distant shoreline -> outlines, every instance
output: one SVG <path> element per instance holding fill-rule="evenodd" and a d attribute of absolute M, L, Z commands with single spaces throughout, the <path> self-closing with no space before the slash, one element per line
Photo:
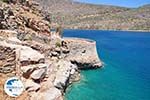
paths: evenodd
<path fill-rule="evenodd" d="M 65 30 L 93 30 L 97 31 L 95 30 L 104 31 L 116 31 L 129 32 L 145 32 L 150 33 L 150 30 L 113 30 L 109 29 L 111 30 L 98 29 L 68 29 L 70 28 L 66 29 L 68 28 L 64 29 Z"/>

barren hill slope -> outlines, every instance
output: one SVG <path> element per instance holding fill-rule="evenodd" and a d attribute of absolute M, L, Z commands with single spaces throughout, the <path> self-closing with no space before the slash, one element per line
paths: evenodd
<path fill-rule="evenodd" d="M 112 6 L 104 5 L 98 5 L 81 3 L 72 1 L 73 0 L 34 0 L 37 1 L 40 5 L 41 9 L 50 13 L 52 22 L 56 22 L 60 24 L 64 25 L 64 28 L 71 28 L 90 29 L 100 29 L 127 30 L 149 30 L 150 32 L 150 5 L 146 5 L 142 7 L 136 8 L 129 8 Z"/>

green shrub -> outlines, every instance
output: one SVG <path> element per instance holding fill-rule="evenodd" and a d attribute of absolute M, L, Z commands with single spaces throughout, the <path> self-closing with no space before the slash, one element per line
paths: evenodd
<path fill-rule="evenodd" d="M 56 42 L 55 46 L 56 44 L 56 47 L 61 47 L 61 43 L 60 42 Z"/>
<path fill-rule="evenodd" d="M 0 0 L 0 1 L 4 2 L 9 3 L 9 0 Z"/>

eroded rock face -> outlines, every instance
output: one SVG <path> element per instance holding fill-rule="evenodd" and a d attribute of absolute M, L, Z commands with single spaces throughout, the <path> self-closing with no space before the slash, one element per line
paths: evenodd
<path fill-rule="evenodd" d="M 95 42 L 90 42 L 86 40 L 74 39 L 66 39 L 62 40 L 57 38 L 58 40 L 54 42 L 52 47 L 51 47 L 47 44 L 40 43 L 36 41 L 28 42 L 19 40 L 17 36 L 17 33 L 12 31 L 0 31 L 0 47 L 4 47 L 5 48 L 0 48 L 1 49 L 0 54 L 3 56 L 0 56 L 0 62 L 2 61 L 3 64 L 3 59 L 6 60 L 4 55 L 6 55 L 7 61 L 13 63 L 18 66 L 14 68 L 13 65 L 5 69 L 9 70 L 9 68 L 13 68 L 16 69 L 13 74 L 19 75 L 25 85 L 26 93 L 29 95 L 27 100 L 37 100 L 34 98 L 41 98 L 44 100 L 62 100 L 63 93 L 64 93 L 66 89 L 72 82 L 77 81 L 80 79 L 79 68 L 82 69 L 96 68 L 102 65 L 98 57 L 96 51 Z M 47 98 L 50 94 L 51 98 Z M 5 68 L 4 65 L 1 69 Z M 13 62 L 16 61 L 18 62 Z"/>
<path fill-rule="evenodd" d="M 22 65 L 26 65 L 26 63 L 32 62 L 30 63 L 35 63 L 35 64 L 41 61 L 44 62 L 44 55 L 40 54 L 38 51 L 31 49 L 33 48 L 27 47 L 25 47 L 25 46 L 21 48 L 20 53 L 20 60 L 22 64 Z"/>
<path fill-rule="evenodd" d="M 41 87 L 40 84 L 33 82 L 33 80 L 28 80 L 24 83 L 25 85 L 25 90 L 29 92 L 38 91 L 40 88 Z"/>
<path fill-rule="evenodd" d="M 25 85 L 25 90 L 23 94 L 15 99 L 19 100 L 63 100 L 63 94 L 68 85 L 72 84 L 71 83 L 80 79 L 80 76 L 78 68 L 82 69 L 90 68 L 94 68 L 101 65 L 101 63 L 97 56 L 96 51 L 95 42 L 88 42 L 84 40 L 76 39 L 64 40 L 61 38 L 61 34 L 59 34 L 60 28 L 56 30 L 58 32 L 50 32 L 50 24 L 44 20 L 39 11 L 36 10 L 29 6 L 19 5 L 8 5 L 2 3 L 0 6 L 0 29 L 6 29 L 4 30 L 0 30 L 0 64 L 3 66 L 0 66 L 0 80 L 0 92 L 4 93 L 1 91 L 3 87 L 4 82 L 6 81 L 7 77 L 18 76 L 22 80 Z M 0 98 L 3 97 L 7 97 L 6 95 L 2 96 L 0 93 Z M 10 97 L 10 100 L 14 99 Z"/>
<path fill-rule="evenodd" d="M 96 46 L 96 42 L 91 40 L 76 38 L 66 38 L 64 39 L 68 44 L 69 49 L 70 47 L 70 51 L 67 57 L 67 59 L 71 61 L 72 63 L 77 65 L 79 69 L 90 69 L 102 67 L 102 63 L 99 58 L 97 53 Z"/>
<path fill-rule="evenodd" d="M 45 32 L 49 33 L 50 32 L 49 28 L 50 30 L 49 23 L 48 22 L 41 20 L 43 21 L 32 19 L 28 19 L 27 26 L 35 31 L 38 31 Z"/>
<path fill-rule="evenodd" d="M 45 21 L 43 16 L 40 12 L 39 10 L 35 9 L 34 5 L 28 3 L 28 5 L 31 5 L 33 6 L 28 6 L 24 3 L 22 5 L 22 3 L 14 5 L 13 4 L 11 5 L 3 3 L 1 2 L 3 1 L 0 1 L 1 5 L 0 6 L 0 29 L 4 29 L 13 30 L 17 31 L 17 32 L 25 35 L 26 34 L 31 33 L 29 34 L 34 34 L 38 33 L 48 35 L 46 36 L 50 36 L 51 32 L 50 34 L 50 23 L 47 21 Z"/>
<path fill-rule="evenodd" d="M 54 81 L 54 86 L 60 89 L 65 90 L 66 88 L 69 84 L 70 83 L 72 83 L 68 81 L 70 81 L 70 77 L 75 74 L 75 72 L 79 71 L 78 70 L 77 66 L 72 64 L 70 64 L 72 63 L 67 61 L 61 60 L 60 60 L 57 65 L 58 66 L 58 70 L 56 74 L 56 77 Z"/>
<path fill-rule="evenodd" d="M 33 95 L 31 98 L 31 100 L 63 100 L 62 94 L 59 89 L 58 89 L 54 87 L 50 88 L 47 90 L 43 92 L 38 92 L 38 93 Z"/>
<path fill-rule="evenodd" d="M 0 78 L 4 78 L 5 81 L 8 77 L 11 77 L 16 76 L 20 77 L 25 85 L 25 88 L 27 92 L 34 92 L 39 91 L 41 86 L 40 84 L 43 79 L 44 79 L 47 72 L 47 66 L 48 65 L 44 64 L 45 59 L 44 55 L 28 46 L 24 46 L 22 42 L 18 39 L 17 39 L 16 35 L 13 35 L 17 32 L 7 31 L 3 31 L 5 30 L 1 31 L 0 32 L 0 53 L 0 76 L 4 76 Z M 4 81 L 1 85 L 0 83 L 0 90 L 3 85 L 4 85 Z M 14 98 L 12 98 L 10 97 L 10 100 Z M 19 99 L 22 97 L 18 97 Z M 29 100 L 28 98 L 27 100 Z M 34 81 L 35 80 L 37 81 Z"/>
<path fill-rule="evenodd" d="M 15 72 L 16 64 L 16 52 L 14 48 L 7 47 L 3 46 L 0 46 L 0 73 L 5 73 L 3 74 L 12 73 L 14 70 Z"/>
<path fill-rule="evenodd" d="M 37 69 L 39 70 L 35 70 L 31 75 L 31 78 L 34 80 L 38 80 L 43 79 L 44 76 L 45 78 L 46 73 L 46 69 Z"/>
<path fill-rule="evenodd" d="M 24 78 L 28 79 L 31 76 L 33 79 L 41 79 L 43 75 L 44 76 L 46 73 L 47 72 L 48 65 L 44 64 L 27 65 L 27 66 L 23 66 L 21 67 L 21 71 L 22 71 L 23 75 Z M 35 76 L 38 74 L 38 78 L 35 78 Z M 40 71 L 42 70 L 42 72 L 39 72 Z M 38 73 L 39 72 L 39 73 Z M 40 74 L 39 73 L 40 73 Z M 31 75 L 32 74 L 32 75 Z"/>
<path fill-rule="evenodd" d="M 46 93 L 43 93 L 43 99 L 46 100 L 62 100 L 61 97 L 62 94 L 61 93 L 57 88 L 51 88 L 48 90 L 44 92 Z"/>

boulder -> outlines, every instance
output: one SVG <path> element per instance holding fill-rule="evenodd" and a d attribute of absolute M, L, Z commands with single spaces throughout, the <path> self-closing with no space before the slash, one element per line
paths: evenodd
<path fill-rule="evenodd" d="M 56 52 L 54 50 L 52 53 L 51 51 L 51 56 L 54 56 L 55 57 L 60 55 Z"/>
<path fill-rule="evenodd" d="M 67 82 L 67 80 L 70 78 L 62 76 L 57 76 L 57 77 L 54 82 L 54 86 L 59 89 L 63 89 L 61 90 L 65 89 Z"/>
<path fill-rule="evenodd" d="M 70 51 L 68 48 L 62 47 L 62 52 L 65 54 L 69 53 Z"/>
<path fill-rule="evenodd" d="M 58 54 L 59 53 L 61 52 L 61 49 L 58 47 L 56 47 L 55 50 Z"/>
<path fill-rule="evenodd" d="M 47 69 L 47 64 L 38 64 L 34 65 L 30 65 L 21 67 L 22 72 L 28 74 L 28 72 L 32 71 L 33 73 L 34 70 L 43 68 Z"/>
<path fill-rule="evenodd" d="M 8 41 L 16 42 L 17 43 L 21 43 L 21 42 L 18 38 L 14 37 L 10 37 L 9 36 Z"/>
<path fill-rule="evenodd" d="M 40 84 L 36 83 L 31 80 L 27 80 L 25 83 L 25 89 L 29 92 L 38 91 L 40 88 L 41 87 Z"/>
<path fill-rule="evenodd" d="M 37 62 L 37 63 L 43 60 L 44 60 L 44 55 L 33 49 L 29 47 L 25 47 L 25 46 L 21 48 L 20 53 L 20 62 L 27 62 L 28 61 L 33 62 Z"/>
<path fill-rule="evenodd" d="M 43 96 L 44 100 L 57 100 L 57 97 L 58 99 L 61 95 L 62 96 L 61 92 L 59 92 L 61 91 L 56 88 L 50 88 L 49 90 L 45 91 L 44 95 Z"/>
<path fill-rule="evenodd" d="M 56 74 L 56 77 L 54 81 L 54 86 L 58 88 L 58 89 L 65 90 L 68 84 L 70 83 L 69 80 L 72 74 L 73 76 L 74 74 L 77 70 L 77 66 L 72 64 L 70 63 L 72 62 L 60 60 L 57 65 L 58 67 L 59 65 L 59 68 Z"/>
<path fill-rule="evenodd" d="M 21 69 L 23 73 L 23 77 L 25 78 L 29 78 L 32 73 L 32 72 L 37 68 L 30 65 L 29 66 L 25 66 L 21 67 Z"/>
<path fill-rule="evenodd" d="M 35 70 L 31 75 L 31 78 L 34 80 L 39 80 L 45 77 L 46 73 L 46 69 L 37 69 L 39 70 Z"/>
<path fill-rule="evenodd" d="M 45 91 L 37 93 L 38 94 L 31 95 L 31 100 L 63 100 L 63 97 L 61 91 L 54 87 L 52 87 L 50 88 Z"/>

